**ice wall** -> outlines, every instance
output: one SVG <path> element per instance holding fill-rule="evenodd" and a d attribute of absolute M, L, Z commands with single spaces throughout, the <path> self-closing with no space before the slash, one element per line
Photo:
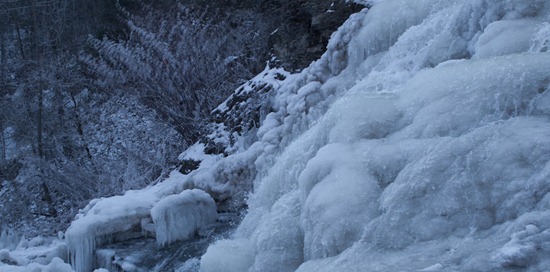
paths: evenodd
<path fill-rule="evenodd" d="M 267 116 L 258 133 L 260 141 L 251 146 L 258 153 L 255 165 L 259 169 L 249 201 L 249 209 L 233 240 L 219 242 L 211 246 L 201 260 L 201 271 L 512 271 L 519 269 L 544 272 L 550 265 L 550 64 L 549 42 L 550 2 L 541 0 L 424 0 L 418 1 L 387 0 L 373 2 L 371 10 L 354 15 L 333 36 L 325 55 L 300 74 L 292 76 L 279 90 L 274 102 L 275 111 Z"/>

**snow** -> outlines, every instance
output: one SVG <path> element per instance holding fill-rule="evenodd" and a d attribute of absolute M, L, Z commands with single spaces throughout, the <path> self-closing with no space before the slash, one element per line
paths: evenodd
<path fill-rule="evenodd" d="M 74 272 L 69 264 L 65 263 L 62 259 L 55 257 L 49 264 L 45 265 L 34 263 L 32 263 L 26 266 L 19 266 L 5 265 L 2 263 L 0 263 L 0 272 L 30 272 L 28 271 L 35 272 Z"/>
<path fill-rule="evenodd" d="M 177 240 L 184 240 L 189 238 L 199 232 L 201 228 L 204 228 L 216 221 L 217 217 L 216 204 L 210 195 L 199 189 L 186 190 L 179 194 L 166 197 L 157 203 L 150 212 L 155 226 L 156 238 L 158 245 L 165 245 L 173 242 Z"/>
<path fill-rule="evenodd" d="M 25 272 L 29 271 L 38 272 L 74 272 L 70 265 L 66 264 L 66 259 L 67 259 L 65 243 L 61 240 L 53 237 L 46 237 L 38 236 L 29 241 L 24 238 L 14 247 L 0 249 L 0 272 L 16 272 L 20 271 Z"/>

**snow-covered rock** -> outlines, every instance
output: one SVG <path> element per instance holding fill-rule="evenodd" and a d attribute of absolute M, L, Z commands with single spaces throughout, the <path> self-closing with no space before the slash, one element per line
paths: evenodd
<path fill-rule="evenodd" d="M 94 200 L 80 212 L 65 233 L 70 262 L 77 272 L 86 271 L 92 271 L 96 266 L 94 254 L 97 246 L 111 242 L 120 241 L 146 236 L 150 233 L 156 236 L 159 245 L 164 245 L 179 240 L 189 238 L 202 228 L 206 227 L 217 219 L 216 205 L 211 197 L 202 190 L 185 190 L 186 182 L 188 177 L 175 170 L 168 179 L 161 183 L 138 191 L 128 191 L 124 195 Z"/>

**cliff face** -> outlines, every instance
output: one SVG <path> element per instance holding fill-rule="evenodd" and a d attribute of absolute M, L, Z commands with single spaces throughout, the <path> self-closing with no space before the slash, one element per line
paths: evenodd
<path fill-rule="evenodd" d="M 351 14 L 360 11 L 364 6 L 348 1 L 281 1 L 280 7 L 278 11 L 281 22 L 271 34 L 269 38 L 269 44 L 272 54 L 278 59 L 279 63 L 288 70 L 297 70 L 305 68 L 313 61 L 319 58 L 326 49 L 326 46 L 331 35 Z"/>
<path fill-rule="evenodd" d="M 257 38 L 266 40 L 265 48 L 260 49 L 269 52 L 268 60 L 275 56 L 277 65 L 282 65 L 285 69 L 291 71 L 300 70 L 306 67 L 313 61 L 318 59 L 325 50 L 331 34 L 352 14 L 361 10 L 365 5 L 358 4 L 352 1 L 340 0 L 319 0 L 315 1 L 299 0 L 215 0 L 210 2 L 209 11 L 231 13 L 236 20 L 234 24 L 243 23 L 242 18 L 250 17 L 242 15 L 253 13 L 259 19 L 261 27 L 255 34 Z M 204 1 L 193 0 L 188 0 L 181 3 L 199 8 L 204 8 Z M 252 23 L 249 21 L 244 23 Z"/>

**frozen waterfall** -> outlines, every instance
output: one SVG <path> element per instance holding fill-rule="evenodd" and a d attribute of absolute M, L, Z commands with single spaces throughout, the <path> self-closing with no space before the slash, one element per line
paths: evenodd
<path fill-rule="evenodd" d="M 275 112 L 268 115 L 258 133 L 261 140 L 250 147 L 258 154 L 254 164 L 259 169 L 249 201 L 248 213 L 232 239 L 217 242 L 211 246 L 201 260 L 201 271 L 500 271 L 511 271 L 518 268 L 541 272 L 550 267 L 550 45 L 550 1 L 538 0 L 385 0 L 374 1 L 371 9 L 352 16 L 332 37 L 325 55 L 301 73 L 290 77 L 279 90 L 274 102 Z"/>

